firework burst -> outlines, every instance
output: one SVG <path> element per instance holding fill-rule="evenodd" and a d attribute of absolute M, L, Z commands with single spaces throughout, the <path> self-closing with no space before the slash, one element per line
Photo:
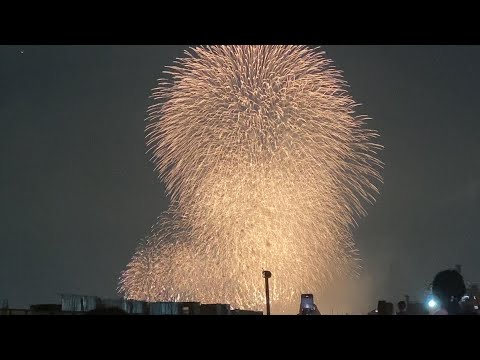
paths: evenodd
<path fill-rule="evenodd" d="M 273 272 L 272 309 L 278 312 L 295 308 L 302 292 L 321 293 L 333 279 L 355 273 L 358 268 L 357 255 L 352 238 L 352 228 L 359 217 L 366 215 L 363 204 L 374 201 L 381 164 L 375 155 L 380 146 L 375 144 L 376 133 L 365 128 L 365 116 L 354 116 L 355 103 L 346 91 L 341 75 L 319 51 L 302 46 L 213 46 L 195 48 L 166 72 L 171 80 L 161 80 L 152 93 L 156 102 L 149 110 L 147 144 L 151 151 L 153 161 L 175 206 L 159 222 L 148 238 L 139 248 L 121 279 L 120 291 L 130 298 L 159 301 L 176 299 L 231 303 L 236 306 L 261 309 L 264 302 L 262 268 Z"/>

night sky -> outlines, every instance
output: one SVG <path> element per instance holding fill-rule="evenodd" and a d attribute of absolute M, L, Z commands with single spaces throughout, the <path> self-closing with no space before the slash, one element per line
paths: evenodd
<path fill-rule="evenodd" d="M 131 257 L 140 238 L 145 235 L 156 218 L 168 206 L 164 189 L 145 153 L 144 126 L 150 91 L 164 67 L 182 54 L 186 46 L 0 46 L 0 299 L 8 299 L 11 307 L 24 307 L 34 303 L 58 303 L 57 294 L 62 292 L 115 297 L 118 276 Z M 360 278 L 336 293 L 345 300 L 331 300 L 348 311 L 369 311 L 380 297 L 397 302 L 405 293 L 420 299 L 426 286 L 440 270 L 462 264 L 466 280 L 480 281 L 480 267 L 477 260 L 480 254 L 479 208 L 480 202 L 480 114 L 478 85 L 480 81 L 480 46 L 324 46 L 326 53 L 344 73 L 353 97 L 363 105 L 358 111 L 372 117 L 369 126 L 378 130 L 385 149 L 382 153 L 384 182 L 376 205 L 368 207 L 368 214 L 354 234 L 362 256 L 364 271 Z"/>

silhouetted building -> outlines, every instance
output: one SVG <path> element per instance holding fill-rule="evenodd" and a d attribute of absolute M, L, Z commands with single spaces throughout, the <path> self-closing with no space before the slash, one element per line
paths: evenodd
<path fill-rule="evenodd" d="M 231 310 L 231 315 L 255 315 L 260 316 L 258 315 L 263 315 L 263 312 L 261 311 L 246 310 L 234 309 L 235 310 Z"/>
<path fill-rule="evenodd" d="M 94 296 L 78 295 L 70 294 L 60 294 L 61 302 L 61 307 L 62 311 L 75 312 L 85 312 L 96 309 L 97 307 L 101 305 L 101 298 Z"/>
<path fill-rule="evenodd" d="M 154 303 L 148 303 L 149 307 L 148 314 L 151 315 L 195 315 L 199 314 L 201 304 L 198 302 L 156 302 Z"/>
<path fill-rule="evenodd" d="M 100 307 L 93 310 L 91 310 L 85 313 L 85 315 L 128 315 L 125 311 L 119 308 L 115 307 Z"/>
<path fill-rule="evenodd" d="M 35 305 L 31 305 L 30 308 L 31 312 L 35 314 L 42 315 L 55 315 L 61 313 L 62 309 L 61 310 L 61 305 L 57 304 L 37 304 Z"/>
<path fill-rule="evenodd" d="M 200 311 L 199 315 L 230 315 L 231 309 L 230 310 L 230 305 L 226 304 L 201 304 L 200 309 Z"/>
<path fill-rule="evenodd" d="M 66 312 L 62 311 L 60 304 L 36 304 L 30 306 L 29 309 L 16 309 L 8 308 L 0 310 L 0 315 L 70 315 L 83 314 L 79 312 Z"/>
<path fill-rule="evenodd" d="M 243 310 L 232 310 L 229 304 L 202 304 L 199 302 L 149 302 L 133 300 L 117 299 L 104 299 L 94 296 L 63 294 L 61 296 L 61 310 L 65 312 L 91 312 L 96 309 L 115 308 L 122 309 L 126 314 L 137 315 L 251 315 L 262 315 L 262 312 Z"/>

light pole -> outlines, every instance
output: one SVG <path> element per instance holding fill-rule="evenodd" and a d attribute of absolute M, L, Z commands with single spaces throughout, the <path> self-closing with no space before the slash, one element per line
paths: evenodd
<path fill-rule="evenodd" d="M 269 287 L 269 280 L 267 279 L 271 278 L 272 275 L 270 271 L 264 270 L 266 271 L 262 271 L 262 274 L 265 279 L 265 285 L 266 297 L 266 301 L 267 315 L 270 315 L 270 306 Z"/>

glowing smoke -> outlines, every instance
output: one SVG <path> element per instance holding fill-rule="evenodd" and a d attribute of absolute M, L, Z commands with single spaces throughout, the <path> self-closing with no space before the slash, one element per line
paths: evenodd
<path fill-rule="evenodd" d="M 174 204 L 153 229 L 147 240 L 141 244 L 121 278 L 120 291 L 128 298 L 153 301 L 192 300 L 208 303 L 229 303 L 237 307 L 262 309 L 264 302 L 262 268 L 272 271 L 272 311 L 296 311 L 301 292 L 319 294 L 335 279 L 353 274 L 358 270 L 357 256 L 351 232 L 357 218 L 365 215 L 364 203 L 373 201 L 377 190 L 375 183 L 381 180 L 376 152 L 381 146 L 374 144 L 376 133 L 363 127 L 367 117 L 353 115 L 356 104 L 346 92 L 341 75 L 321 53 L 303 46 L 214 46 L 195 48 L 167 71 L 171 80 L 161 80 L 152 93 L 156 103 L 150 107 L 147 141 L 156 167 Z"/>

